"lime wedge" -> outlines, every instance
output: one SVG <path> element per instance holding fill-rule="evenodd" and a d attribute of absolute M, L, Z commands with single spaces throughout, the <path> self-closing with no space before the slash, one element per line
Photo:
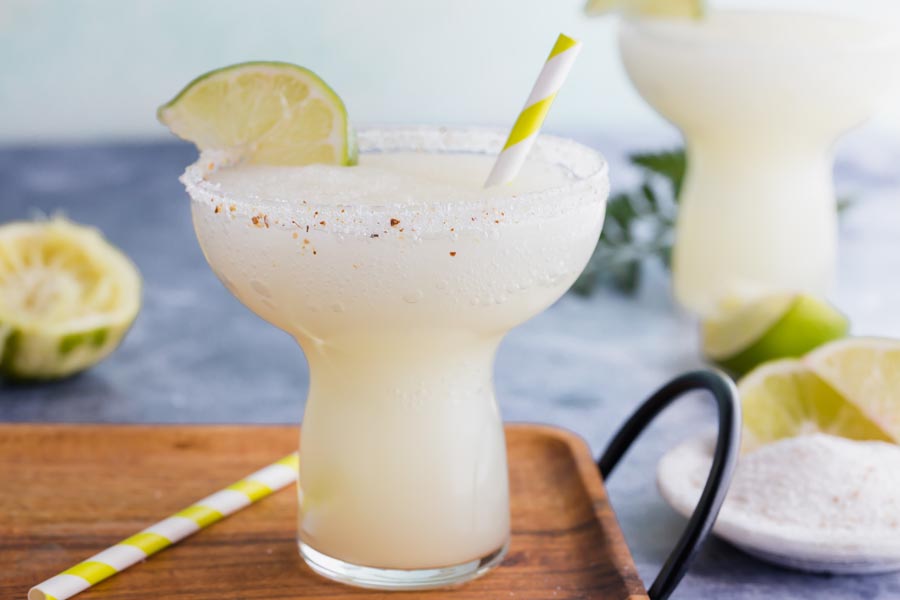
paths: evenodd
<path fill-rule="evenodd" d="M 110 354 L 119 344 L 138 313 L 140 306 L 141 276 L 127 257 L 107 242 L 97 230 L 58 218 L 41 222 L 15 222 L 0 226 L 0 373 L 11 379 L 51 379 L 71 375 L 92 366 Z"/>
<path fill-rule="evenodd" d="M 623 13 L 630 16 L 669 18 L 702 18 L 706 12 L 705 0 L 588 0 L 584 10 L 589 16 L 600 15 L 616 12 Z"/>
<path fill-rule="evenodd" d="M 850 338 L 825 345 L 808 355 L 803 361 L 819 377 L 857 407 L 883 430 L 889 434 L 895 442 L 900 443 L 900 340 L 872 338 Z"/>
<path fill-rule="evenodd" d="M 301 165 L 317 163 L 344 165 L 355 163 L 355 150 L 344 104 L 335 92 L 312 71 L 292 64 L 273 62 L 249 62 L 217 69 L 194 79 L 171 101 L 158 109 L 158 118 L 178 136 L 194 143 L 202 150 L 223 150 L 236 154 L 247 162 L 272 165 Z"/>
<path fill-rule="evenodd" d="M 737 384 L 741 398 L 744 425 L 743 444 L 745 450 L 751 450 L 764 444 L 791 437 L 819 432 L 857 440 L 878 440 L 891 442 L 896 440 L 860 407 L 817 376 L 802 360 L 786 359 L 768 363 L 751 372 Z"/>
<path fill-rule="evenodd" d="M 704 355 L 711 361 L 734 374 L 740 375 L 767 361 L 780 358 L 800 357 L 822 344 L 845 336 L 850 325 L 846 317 L 828 303 L 811 296 L 802 294 L 776 294 L 724 310 L 721 314 L 704 322 L 702 326 L 702 342 Z"/>

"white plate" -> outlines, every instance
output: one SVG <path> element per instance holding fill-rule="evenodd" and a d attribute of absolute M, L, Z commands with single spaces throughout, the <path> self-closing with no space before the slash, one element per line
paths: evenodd
<path fill-rule="evenodd" d="M 900 571 L 900 540 L 894 536 L 851 538 L 844 534 L 821 529 L 792 530 L 789 534 L 782 528 L 769 522 L 757 521 L 730 507 L 727 498 L 712 532 L 749 554 L 768 562 L 788 568 L 821 573 L 850 574 L 864 574 Z M 661 495 L 678 512 L 686 517 L 690 516 L 702 491 L 712 458 L 715 441 L 714 435 L 704 435 L 681 444 L 670 451 L 660 460 L 657 471 L 657 482 Z"/>

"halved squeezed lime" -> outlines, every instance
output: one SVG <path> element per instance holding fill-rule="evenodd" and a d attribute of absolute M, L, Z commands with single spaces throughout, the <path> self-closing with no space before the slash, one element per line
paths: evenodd
<path fill-rule="evenodd" d="M 136 267 L 123 253 L 107 242 L 97 230 L 78 225 L 61 218 L 47 221 L 15 222 L 0 226 L 0 373 L 11 379 L 52 379 L 71 375 L 92 366 L 107 356 L 118 346 L 140 309 L 141 279 Z"/>

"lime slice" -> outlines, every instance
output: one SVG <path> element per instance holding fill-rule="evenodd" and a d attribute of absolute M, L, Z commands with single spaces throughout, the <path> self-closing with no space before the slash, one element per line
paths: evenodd
<path fill-rule="evenodd" d="M 312 71 L 292 64 L 273 62 L 249 62 L 221 68 L 202 75 L 191 82 L 171 101 L 158 109 L 158 119 L 177 135 L 196 144 L 202 150 L 222 150 L 231 152 L 251 163 L 274 165 L 301 165 L 317 163 L 344 165 L 355 163 L 355 150 L 344 104 L 335 92 Z"/>
<path fill-rule="evenodd" d="M 706 11 L 704 0 L 588 0 L 584 11 L 589 15 L 599 15 L 618 12 L 631 16 L 669 18 L 702 18 Z"/>
<path fill-rule="evenodd" d="M 767 361 L 780 358 L 800 357 L 822 344 L 845 336 L 850 324 L 843 314 L 826 302 L 805 294 L 780 294 L 765 297 L 749 303 L 725 310 L 722 314 L 705 321 L 702 326 L 703 353 L 711 361 L 734 374 L 740 375 Z"/>
<path fill-rule="evenodd" d="M 10 379 L 51 379 L 71 375 L 92 366 L 110 354 L 118 345 L 140 309 L 140 277 L 135 267 L 127 257 L 107 242 L 98 231 L 57 218 L 50 221 L 36 222 L 17 222 L 0 226 L 0 373 Z"/>
<path fill-rule="evenodd" d="M 869 338 L 850 338 L 825 345 L 808 355 L 804 361 L 812 371 L 856 406 L 881 428 L 891 436 L 895 442 L 900 443 L 900 340 Z"/>
<path fill-rule="evenodd" d="M 895 441 L 890 435 L 858 406 L 817 376 L 802 360 L 785 359 L 768 363 L 754 370 L 738 383 L 738 389 L 741 397 L 744 427 L 743 436 L 744 450 L 751 450 L 763 444 L 786 438 L 819 432 L 859 440 Z"/>

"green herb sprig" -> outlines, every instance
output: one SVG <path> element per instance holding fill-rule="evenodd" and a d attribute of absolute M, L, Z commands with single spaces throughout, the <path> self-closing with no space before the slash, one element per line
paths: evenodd
<path fill-rule="evenodd" d="M 643 266 L 647 259 L 656 257 L 668 266 L 672 247 L 678 198 L 686 170 L 686 158 L 683 148 L 659 153 L 640 153 L 629 156 L 629 162 L 641 171 L 641 183 L 635 189 L 617 193 L 608 198 L 605 222 L 597 247 L 584 271 L 573 287 L 573 292 L 587 296 L 598 286 L 608 284 L 625 293 L 633 293 L 638 287 Z"/>

